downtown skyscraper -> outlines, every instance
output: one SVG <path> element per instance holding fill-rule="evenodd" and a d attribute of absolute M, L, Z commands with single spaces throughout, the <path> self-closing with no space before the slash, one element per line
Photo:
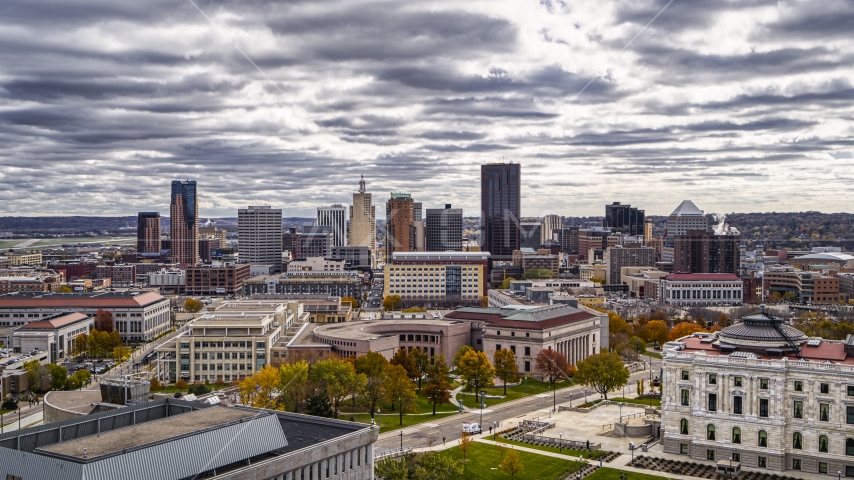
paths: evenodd
<path fill-rule="evenodd" d="M 364 177 L 362 176 L 359 183 L 359 191 L 353 194 L 353 201 L 349 213 L 350 224 L 349 225 L 349 246 L 368 246 L 372 252 L 376 250 L 377 245 L 376 238 L 376 216 L 375 207 L 372 203 L 372 194 L 366 192 L 366 187 Z"/>
<path fill-rule="evenodd" d="M 481 250 L 490 252 L 492 260 L 507 261 L 512 260 L 513 251 L 520 249 L 521 187 L 521 165 L 514 163 L 494 163 L 481 166 Z"/>
<path fill-rule="evenodd" d="M 159 212 L 138 212 L 137 243 L 137 253 L 154 253 L 159 254 L 161 250 L 161 221 Z"/>
<path fill-rule="evenodd" d="M 333 234 L 333 247 L 347 246 L 347 231 L 346 226 L 347 208 L 339 203 L 334 205 L 317 207 L 317 226 L 330 226 Z"/>
<path fill-rule="evenodd" d="M 172 185 L 170 213 L 171 257 L 173 263 L 184 265 L 194 265 L 199 261 L 198 239 L 198 211 L 197 182 L 193 180 L 180 181 L 174 179 Z"/>
<path fill-rule="evenodd" d="M 274 209 L 269 206 L 250 206 L 247 208 L 238 210 L 238 249 L 241 263 L 248 263 L 256 265 L 273 265 L 273 272 L 282 272 L 282 209 Z"/>

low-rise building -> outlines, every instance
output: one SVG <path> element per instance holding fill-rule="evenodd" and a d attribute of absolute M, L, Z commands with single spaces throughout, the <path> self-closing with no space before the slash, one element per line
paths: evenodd
<path fill-rule="evenodd" d="M 655 264 L 656 256 L 654 249 L 647 247 L 628 248 L 621 245 L 617 245 L 612 247 L 608 247 L 604 253 L 604 262 L 607 266 L 605 279 L 607 284 L 620 284 L 625 283 L 622 278 L 620 270 L 624 267 L 651 267 Z"/>
<path fill-rule="evenodd" d="M 341 323 L 353 321 L 356 317 L 356 311 L 350 303 L 342 302 L 341 297 L 336 296 L 318 295 L 276 294 L 256 294 L 251 297 L 251 301 L 270 301 L 297 302 L 302 310 L 307 316 L 306 320 L 310 323 Z"/>
<path fill-rule="evenodd" d="M 229 382 L 253 375 L 269 363 L 271 346 L 281 337 L 282 328 L 281 321 L 267 308 L 261 311 L 253 311 L 245 308 L 239 312 L 232 309 L 226 309 L 206 313 L 189 323 L 184 331 L 156 349 L 157 375 L 160 380 L 172 382 L 182 379 L 188 382 L 222 381 Z"/>
<path fill-rule="evenodd" d="M 74 352 L 76 341 L 80 335 L 89 333 L 94 327 L 94 321 L 91 316 L 80 313 L 61 313 L 54 316 L 44 318 L 38 321 L 30 322 L 13 330 L 10 344 L 16 353 L 27 353 L 34 350 L 50 353 L 50 363 L 55 363 Z"/>
<path fill-rule="evenodd" d="M 854 338 L 850 334 L 846 341 L 832 341 L 807 337 L 804 333 L 785 324 L 783 320 L 766 313 L 763 308 L 762 313 L 747 317 L 715 334 L 696 334 L 665 344 L 663 366 L 663 428 L 662 443 L 665 453 L 687 456 L 693 460 L 724 461 L 731 459 L 734 464 L 755 469 L 775 471 L 796 471 L 807 474 L 854 476 L 854 405 L 850 402 L 854 391 Z"/>
<path fill-rule="evenodd" d="M 0 326 L 18 326 L 52 317 L 59 313 L 76 312 L 94 316 L 100 308 L 113 313 L 114 329 L 118 331 L 125 341 L 145 341 L 150 340 L 167 331 L 170 327 L 170 301 L 155 292 L 107 292 L 103 291 L 87 293 L 25 293 L 21 292 L 0 296 Z"/>
<path fill-rule="evenodd" d="M 176 269 L 174 270 L 164 270 L 148 273 L 146 282 L 148 286 L 161 288 L 159 289 L 179 292 L 184 290 L 186 279 L 184 270 Z"/>
<path fill-rule="evenodd" d="M 4 269 L 0 274 L 0 294 L 5 294 L 17 292 L 50 292 L 57 291 L 64 280 L 62 273 L 58 273 L 51 270 L 42 270 L 30 269 L 23 271 L 12 269 Z"/>
<path fill-rule="evenodd" d="M 373 256 L 369 246 L 337 246 L 332 248 L 332 253 L 331 258 L 337 260 L 343 260 L 347 269 L 360 267 L 367 268 L 373 268 Z"/>
<path fill-rule="evenodd" d="M 293 260 L 287 264 L 287 272 L 316 271 L 344 271 L 347 261 L 338 259 L 319 257 L 308 257 L 295 260 Z"/>
<path fill-rule="evenodd" d="M 111 265 L 100 265 L 95 268 L 95 278 L 109 278 L 114 285 L 124 285 L 136 283 L 136 268 L 135 264 L 115 264 Z"/>
<path fill-rule="evenodd" d="M 742 305 L 742 280 L 734 274 L 708 274 L 674 273 L 660 278 L 658 297 L 660 302 L 672 305 L 692 306 L 717 305 Z"/>
<path fill-rule="evenodd" d="M 215 296 L 220 295 L 233 296 L 239 294 L 243 291 L 243 282 L 250 278 L 250 264 L 222 264 L 220 265 L 197 265 L 188 267 L 185 271 L 185 285 L 184 292 L 188 295 Z"/>
<path fill-rule="evenodd" d="M 25 253 L 11 253 L 6 255 L 12 266 L 38 266 L 42 264 L 42 252 L 27 252 Z"/>

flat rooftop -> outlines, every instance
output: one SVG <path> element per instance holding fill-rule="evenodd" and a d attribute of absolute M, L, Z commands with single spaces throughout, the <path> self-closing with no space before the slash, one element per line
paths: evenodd
<path fill-rule="evenodd" d="M 407 324 L 414 325 L 432 325 L 444 327 L 461 322 L 458 320 L 446 320 L 427 318 L 428 319 L 386 320 L 363 320 L 352 322 L 321 324 L 314 328 L 308 327 L 301 337 L 316 331 L 319 334 L 338 337 L 351 340 L 368 340 L 390 335 L 389 333 L 379 333 L 371 332 L 371 327 L 394 325 L 403 326 Z"/>
<path fill-rule="evenodd" d="M 89 459 L 168 440 L 174 438 L 258 416 L 258 411 L 248 411 L 218 406 L 139 424 L 77 439 L 45 446 L 38 449 L 41 453 L 54 453 L 84 459 L 84 447 L 87 452 L 85 458 Z"/>

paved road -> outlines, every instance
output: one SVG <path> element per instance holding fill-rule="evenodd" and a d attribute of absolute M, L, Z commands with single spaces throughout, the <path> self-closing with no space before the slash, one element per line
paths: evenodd
<path fill-rule="evenodd" d="M 474 421 L 480 423 L 481 415 L 480 410 L 473 410 L 462 414 L 447 416 L 437 416 L 434 422 L 429 421 L 403 429 L 403 445 L 415 448 L 429 447 L 428 440 L 432 439 L 435 445 L 440 445 L 444 436 L 449 442 L 461 437 L 461 424 L 465 421 Z M 533 396 L 497 405 L 484 410 L 482 415 L 484 428 L 488 433 L 488 427 L 497 421 L 500 431 L 507 422 L 537 411 L 542 411 L 543 418 L 547 419 L 553 406 L 553 398 L 550 394 L 547 398 Z M 568 403 L 571 397 L 573 402 L 584 403 L 584 387 L 576 386 L 558 390 L 556 396 L 558 405 Z M 382 433 L 375 447 L 376 451 L 400 447 L 400 430 Z M 649 379 L 649 370 L 632 373 L 628 384 L 633 384 L 637 379 Z M 657 375 L 661 366 L 661 361 L 652 357 L 653 376 Z M 599 399 L 598 394 L 588 389 L 588 400 Z M 618 391 L 611 395 L 619 395 L 622 391 Z"/>

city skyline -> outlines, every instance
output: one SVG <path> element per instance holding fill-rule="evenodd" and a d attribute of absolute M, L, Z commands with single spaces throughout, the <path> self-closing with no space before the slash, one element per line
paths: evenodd
<path fill-rule="evenodd" d="M 852 64 L 847 61 L 854 5 L 836 2 L 817 9 L 792 1 L 741 4 L 650 1 L 577 3 L 548 0 L 534 4 L 515 2 L 444 2 L 390 7 L 382 3 L 271 4 L 163 2 L 134 5 L 62 2 L 47 13 L 11 3 L 0 23 L 11 35 L 0 40 L 0 90 L 0 136 L 6 149 L 0 160 L 0 215 L 133 215 L 140 211 L 166 211 L 161 195 L 173 178 L 191 178 L 200 182 L 200 216 L 229 217 L 244 205 L 275 205 L 295 216 L 312 217 L 319 205 L 347 204 L 361 173 L 378 199 L 405 190 L 431 209 L 450 203 L 473 215 L 479 210 L 479 165 L 503 160 L 520 163 L 524 169 L 522 216 L 601 215 L 602 205 L 617 201 L 639 206 L 651 215 L 665 215 L 683 199 L 691 199 L 708 212 L 850 211 L 851 175 Z"/>

